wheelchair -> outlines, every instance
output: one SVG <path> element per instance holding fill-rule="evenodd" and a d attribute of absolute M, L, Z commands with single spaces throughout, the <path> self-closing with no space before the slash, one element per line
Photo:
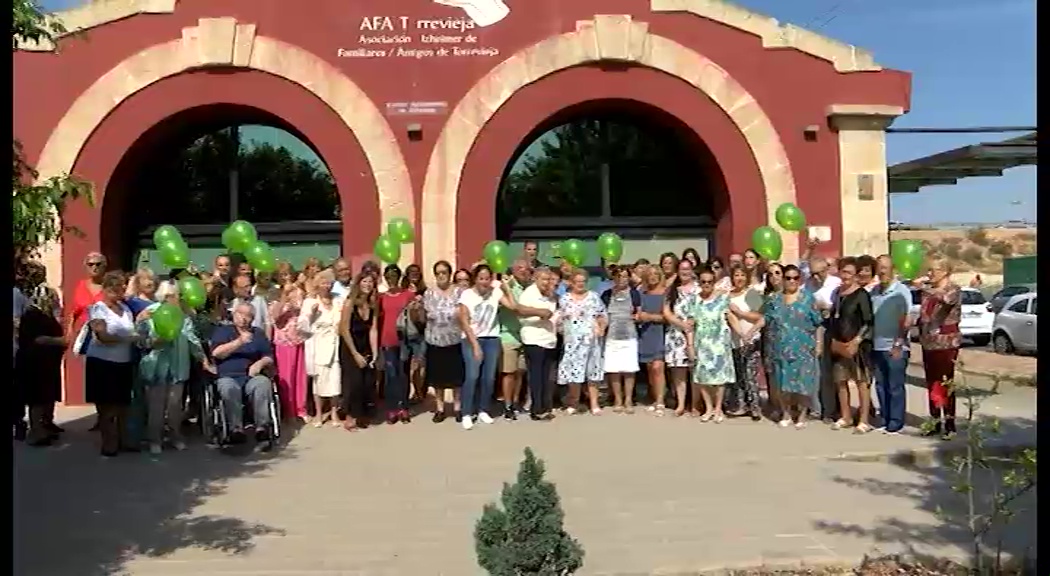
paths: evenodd
<path fill-rule="evenodd" d="M 210 445 L 222 448 L 230 445 L 230 435 L 231 431 L 227 420 L 224 403 L 217 387 L 217 378 L 209 375 L 204 381 L 198 406 L 200 412 L 199 421 L 202 435 Z M 270 419 L 272 424 L 272 440 L 276 446 L 281 434 L 282 419 L 280 394 L 275 378 L 267 374 L 271 381 L 271 398 L 268 406 Z M 244 423 L 246 427 L 254 424 L 253 409 L 249 403 L 245 403 L 243 407 L 245 411 Z"/>

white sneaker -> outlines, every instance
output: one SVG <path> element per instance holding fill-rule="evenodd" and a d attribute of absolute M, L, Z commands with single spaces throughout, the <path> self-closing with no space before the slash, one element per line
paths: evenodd
<path fill-rule="evenodd" d="M 469 416 L 464 416 L 462 419 L 462 426 L 464 430 L 469 430 L 473 428 L 474 424 L 472 418 Z"/>
<path fill-rule="evenodd" d="M 485 424 L 492 424 L 495 420 L 486 412 L 480 412 L 478 415 L 478 420 Z"/>
<path fill-rule="evenodd" d="M 150 444 L 149 449 L 149 454 L 156 456 L 162 454 L 162 446 L 159 444 Z"/>

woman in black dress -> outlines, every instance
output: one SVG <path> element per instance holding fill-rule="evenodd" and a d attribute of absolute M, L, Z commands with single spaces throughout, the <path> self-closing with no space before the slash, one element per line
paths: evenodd
<path fill-rule="evenodd" d="M 375 365 L 378 349 L 378 321 L 376 279 L 374 275 L 361 273 L 354 282 L 342 308 L 339 330 L 340 335 L 339 360 L 342 373 L 342 410 L 344 414 L 344 428 L 349 431 L 366 427 L 376 402 L 376 370 Z"/>
<path fill-rule="evenodd" d="M 834 429 L 853 427 L 853 417 L 850 399 L 850 383 L 856 386 L 860 401 L 858 416 L 859 422 L 853 432 L 863 434 L 872 430 L 869 420 L 871 401 L 870 387 L 872 371 L 870 363 L 874 317 L 870 294 L 856 281 L 857 263 L 853 257 L 845 257 L 838 262 L 839 276 L 842 282 L 833 295 L 829 331 L 831 339 L 831 380 L 836 383 L 841 416 L 833 425 Z"/>
<path fill-rule="evenodd" d="M 61 366 L 66 343 L 63 328 L 56 313 L 59 309 L 57 293 L 43 282 L 43 266 L 39 278 L 33 278 L 35 285 L 29 291 L 31 305 L 21 317 L 18 336 L 19 346 L 15 361 L 15 384 L 21 406 L 28 406 L 29 417 L 27 443 L 33 446 L 47 446 L 56 441 L 61 430 L 54 422 L 55 404 L 61 399 Z"/>

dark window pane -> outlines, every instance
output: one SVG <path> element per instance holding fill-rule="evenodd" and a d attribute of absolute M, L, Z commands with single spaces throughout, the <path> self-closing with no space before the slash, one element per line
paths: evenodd
<path fill-rule="evenodd" d="M 557 127 L 545 133 L 528 146 L 516 160 L 502 185 L 503 212 L 515 217 L 592 217 L 601 215 L 601 154 L 598 122 L 591 120 L 582 120 Z"/>

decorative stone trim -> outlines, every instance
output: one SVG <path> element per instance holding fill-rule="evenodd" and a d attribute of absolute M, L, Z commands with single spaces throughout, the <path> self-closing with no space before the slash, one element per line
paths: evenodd
<path fill-rule="evenodd" d="M 771 49 L 794 49 L 822 59 L 832 63 L 838 72 L 878 71 L 882 69 L 875 61 L 871 52 L 834 40 L 792 24 L 781 24 L 774 18 L 757 13 L 725 0 L 650 0 L 650 9 L 654 12 L 687 12 L 749 33 L 761 38 L 763 47 Z"/>
<path fill-rule="evenodd" d="M 456 250 L 456 223 L 459 187 L 468 154 L 481 130 L 503 104 L 518 90 L 560 70 L 603 60 L 631 62 L 668 73 L 690 84 L 724 110 L 740 130 L 751 148 L 763 180 L 768 218 L 773 222 L 776 207 L 785 202 L 796 202 L 796 190 L 789 159 L 778 134 L 767 114 L 750 93 L 725 70 L 706 57 L 670 39 L 650 33 L 646 23 L 633 21 L 629 15 L 596 15 L 593 20 L 578 22 L 576 31 L 547 38 L 509 57 L 476 83 L 454 108 L 436 143 L 429 162 L 423 187 L 420 225 L 426 241 L 422 248 L 424 270 L 440 259 L 454 261 Z M 798 258 L 798 234 L 784 232 L 784 260 L 790 261 Z"/>
<path fill-rule="evenodd" d="M 898 106 L 878 105 L 834 104 L 829 106 L 827 112 L 829 124 L 834 130 L 884 130 L 892 124 L 896 118 L 904 114 L 904 109 Z"/>
<path fill-rule="evenodd" d="M 71 173 L 77 159 L 89 137 L 113 110 L 132 95 L 163 79 L 204 66 L 235 66 L 263 71 L 299 85 L 330 107 L 356 136 L 374 174 L 381 216 L 384 222 L 397 216 L 415 220 L 412 187 L 408 170 L 394 133 L 383 115 L 360 87 L 325 60 L 297 46 L 272 38 L 256 35 L 255 24 L 240 24 L 232 17 L 200 19 L 197 26 L 183 29 L 182 38 L 153 46 L 125 59 L 99 78 L 75 101 L 50 134 L 37 163 L 41 181 L 55 175 Z M 412 262 L 415 258 L 414 244 L 402 248 L 403 262 Z M 57 271 L 49 272 L 49 281 L 61 278 L 61 267 Z M 58 260 L 52 252 L 62 248 L 57 246 L 46 249 L 51 261 Z"/>
<path fill-rule="evenodd" d="M 174 12 L 177 0 L 96 0 L 88 2 L 81 6 L 56 13 L 53 17 L 62 22 L 67 30 L 66 36 L 115 21 L 141 14 L 169 14 Z M 52 42 L 47 41 L 43 43 L 29 42 L 19 42 L 18 50 L 33 51 L 52 51 L 56 48 Z"/>

